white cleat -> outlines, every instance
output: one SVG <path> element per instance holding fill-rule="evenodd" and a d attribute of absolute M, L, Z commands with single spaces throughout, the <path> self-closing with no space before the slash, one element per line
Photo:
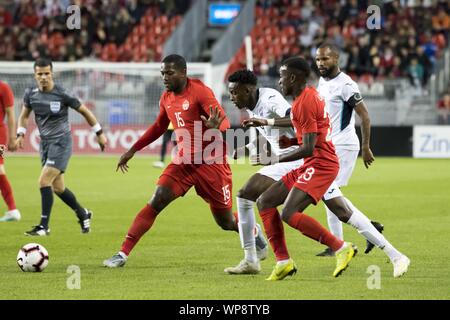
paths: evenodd
<path fill-rule="evenodd" d="M 406 255 L 402 255 L 402 256 L 398 258 L 393 260 L 392 262 L 394 266 L 394 269 L 393 276 L 396 278 L 400 277 L 408 271 L 408 268 L 410 264 L 410 260 Z"/>
<path fill-rule="evenodd" d="M 223 270 L 226 273 L 235 275 L 240 274 L 258 274 L 261 270 L 259 262 L 253 263 L 247 260 L 243 259 L 237 266 L 233 267 L 229 267 Z"/>
<path fill-rule="evenodd" d="M 103 261 L 103 265 L 106 267 L 113 268 L 123 267 L 126 263 L 127 259 L 126 255 L 121 252 L 119 252 L 108 259 Z"/>
<path fill-rule="evenodd" d="M 158 168 L 164 168 L 165 166 L 164 162 L 160 161 L 157 161 L 153 162 L 153 167 Z"/>
<path fill-rule="evenodd" d="M 13 210 L 7 211 L 4 216 L 0 218 L 0 222 L 18 221 L 21 219 L 21 215 L 19 211 L 20 210 L 15 209 Z"/>

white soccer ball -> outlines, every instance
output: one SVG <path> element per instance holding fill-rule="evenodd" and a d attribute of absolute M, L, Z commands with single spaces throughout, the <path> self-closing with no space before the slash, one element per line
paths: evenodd
<path fill-rule="evenodd" d="M 49 258 L 48 251 L 42 245 L 35 243 L 30 243 L 23 246 L 20 250 L 17 256 L 17 263 L 21 270 L 25 272 L 41 272 L 47 267 Z"/>

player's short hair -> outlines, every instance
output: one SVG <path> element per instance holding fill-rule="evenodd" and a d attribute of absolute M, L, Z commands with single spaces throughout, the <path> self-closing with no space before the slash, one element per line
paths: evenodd
<path fill-rule="evenodd" d="M 324 49 L 328 48 L 333 54 L 335 54 L 338 58 L 340 54 L 340 48 L 334 44 L 327 42 L 323 42 L 325 43 L 320 44 L 318 48 L 319 49 Z"/>
<path fill-rule="evenodd" d="M 48 58 L 39 58 L 35 60 L 33 67 L 33 69 L 36 69 L 36 67 L 45 67 L 50 66 L 51 71 L 53 68 L 52 61 Z"/>
<path fill-rule="evenodd" d="M 253 72 L 249 70 L 245 69 L 243 69 L 235 72 L 228 77 L 228 81 L 234 83 L 244 84 L 248 84 L 256 86 L 257 84 L 257 78 Z"/>
<path fill-rule="evenodd" d="M 292 71 L 301 72 L 302 72 L 305 77 L 305 78 L 309 77 L 311 70 L 309 63 L 303 58 L 299 57 L 290 57 L 282 62 L 281 66 L 285 66 Z"/>
<path fill-rule="evenodd" d="M 185 58 L 180 55 L 176 54 L 172 54 L 167 56 L 161 61 L 164 63 L 173 63 L 176 69 L 179 70 L 183 70 L 187 69 L 186 61 Z"/>

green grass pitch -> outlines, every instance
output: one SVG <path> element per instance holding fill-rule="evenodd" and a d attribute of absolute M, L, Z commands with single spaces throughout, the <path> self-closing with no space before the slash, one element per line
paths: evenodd
<path fill-rule="evenodd" d="M 382 222 L 385 226 L 385 236 L 400 250 L 411 258 L 410 270 L 404 277 L 397 279 L 392 278 L 392 266 L 382 251 L 376 248 L 370 255 L 364 255 L 365 240 L 349 226 L 343 227 L 346 239 L 353 242 L 361 249 L 344 274 L 336 279 L 331 276 L 335 263 L 334 258 L 314 257 L 323 247 L 285 225 L 288 248 L 299 269 L 297 275 L 275 283 L 263 280 L 270 274 L 275 261 L 272 252 L 262 264 L 262 272 L 255 276 L 232 276 L 224 274 L 223 269 L 238 263 L 243 255 L 237 233 L 222 231 L 214 222 L 207 205 L 191 190 L 186 196 L 175 201 L 159 216 L 151 230 L 145 235 L 132 253 L 126 267 L 112 270 L 102 267 L 102 261 L 117 251 L 134 216 L 152 195 L 160 170 L 151 167 L 153 159 L 148 157 L 137 157 L 130 162 L 130 171 L 125 175 L 114 171 L 118 157 L 72 157 L 66 177 L 66 184 L 77 196 L 81 204 L 93 210 L 92 233 L 82 236 L 74 214 L 56 196 L 51 219 L 51 235 L 47 237 L 27 237 L 22 233 L 38 222 L 40 214 L 40 196 L 37 183 L 40 170 L 39 160 L 35 157 L 11 156 L 6 159 L 6 169 L 14 191 L 17 204 L 22 213 L 22 221 L 13 223 L 0 223 L 0 299 L 246 299 L 450 299 L 450 293 L 450 255 L 448 251 L 450 218 L 450 160 L 420 160 L 400 158 L 378 158 L 369 170 L 365 169 L 360 158 L 349 186 L 344 189 L 344 194 L 373 220 Z M 22 273 L 16 264 L 16 255 L 21 246 L 30 242 L 39 242 L 48 249 L 50 257 L 49 265 L 43 273 Z M 234 196 L 243 183 L 259 168 L 234 164 L 232 168 L 234 181 L 233 190 Z M 66 271 L 71 264 L 81 269 L 81 289 L 70 290 L 66 286 L 71 274 Z M 371 282 L 370 265 L 380 269 L 380 289 L 369 289 L 366 283 Z M 320 204 L 305 211 L 326 225 L 324 206 Z"/>

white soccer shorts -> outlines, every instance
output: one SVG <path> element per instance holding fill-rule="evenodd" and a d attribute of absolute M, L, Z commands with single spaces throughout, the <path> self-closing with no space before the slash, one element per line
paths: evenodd
<path fill-rule="evenodd" d="M 356 164 L 358 156 L 359 150 L 353 150 L 343 149 L 336 146 L 336 153 L 338 157 L 340 167 L 338 175 L 335 181 L 340 188 L 347 185 L 350 179 Z"/>
<path fill-rule="evenodd" d="M 289 172 L 303 165 L 304 161 L 301 159 L 296 161 L 277 163 L 272 165 L 266 166 L 265 166 L 256 173 L 258 173 L 273 179 L 273 180 L 277 181 L 281 180 L 281 178 Z"/>

